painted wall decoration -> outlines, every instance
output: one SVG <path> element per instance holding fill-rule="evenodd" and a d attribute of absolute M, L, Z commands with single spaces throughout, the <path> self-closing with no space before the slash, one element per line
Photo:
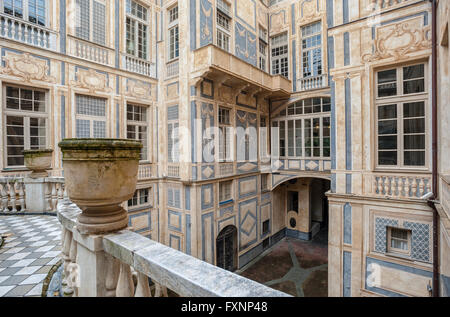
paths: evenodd
<path fill-rule="evenodd" d="M 271 34 L 275 34 L 279 33 L 289 27 L 286 20 L 286 10 L 283 9 L 275 13 L 271 14 L 269 19 L 270 31 Z"/>
<path fill-rule="evenodd" d="M 256 4 L 255 0 L 235 0 L 235 12 L 236 18 L 240 20 L 241 22 L 245 24 L 254 31 L 256 31 Z"/>
<path fill-rule="evenodd" d="M 200 47 L 202 47 L 212 43 L 213 41 L 213 20 L 214 12 L 212 4 L 207 0 L 200 0 Z"/>
<path fill-rule="evenodd" d="M 214 123 L 214 108 L 213 104 L 203 103 L 201 108 L 202 130 L 202 159 L 204 163 L 209 163 L 213 161 L 214 153 L 215 153 L 214 144 L 214 135 L 213 131 Z"/>
<path fill-rule="evenodd" d="M 257 198 L 246 201 L 239 204 L 239 230 L 240 250 L 244 250 L 252 245 L 257 242 L 257 234 L 258 230 L 257 225 Z"/>
<path fill-rule="evenodd" d="M 126 79 L 126 94 L 127 96 L 139 99 L 151 99 L 152 95 L 152 84 L 141 81 L 132 79 Z"/>
<path fill-rule="evenodd" d="M 235 25 L 235 53 L 237 57 L 251 64 L 256 67 L 257 65 L 257 38 L 255 34 L 250 32 L 240 23 L 236 22 Z"/>
<path fill-rule="evenodd" d="M 30 55 L 32 54 L 17 52 L 17 53 L 10 51 L 3 51 L 3 59 L 4 67 L 0 69 L 0 73 L 20 77 L 24 81 L 29 83 L 32 80 L 36 80 L 43 81 L 51 83 L 56 83 L 56 79 L 50 75 L 50 63 L 47 59 L 43 59 Z"/>
<path fill-rule="evenodd" d="M 321 13 L 319 0 L 303 0 L 300 5 L 299 8 L 301 20 L 301 24 L 307 24 L 312 22 L 320 18 L 321 17 Z"/>

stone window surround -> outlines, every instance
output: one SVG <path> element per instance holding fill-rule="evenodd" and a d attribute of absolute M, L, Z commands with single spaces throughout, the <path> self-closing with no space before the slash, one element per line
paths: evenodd
<path fill-rule="evenodd" d="M 146 9 L 147 10 L 146 14 L 147 18 L 147 20 L 140 19 L 140 18 L 130 13 L 126 13 L 126 5 L 124 6 L 125 20 L 126 21 L 127 17 L 131 19 L 135 25 L 135 37 L 136 47 L 138 43 L 138 24 L 141 24 L 145 26 L 147 31 L 146 34 L 146 40 L 145 38 L 146 44 L 146 51 L 145 53 L 146 57 L 141 59 L 145 60 L 149 60 L 150 58 L 150 35 L 149 37 L 150 31 L 150 27 L 149 18 L 151 15 L 151 13 L 149 13 L 150 9 L 141 3 L 137 1 L 131 1 L 135 2 Z M 135 49 L 135 54 L 132 56 L 139 58 L 139 54 L 137 46 Z M 124 45 L 127 46 L 126 45 L 126 26 L 124 30 L 125 34 L 125 41 Z"/>
<path fill-rule="evenodd" d="M 29 1 L 31 0 L 22 0 L 22 18 L 18 18 L 28 22 L 33 24 L 40 25 L 40 24 L 33 22 L 29 21 Z M 47 0 L 44 0 L 45 4 L 45 23 L 44 27 L 50 28 L 50 12 L 51 1 Z M 4 0 L 0 0 L 1 9 L 0 7 L 1 13 L 5 14 L 4 11 Z M 14 16 L 14 18 L 17 18 L 17 17 Z"/>

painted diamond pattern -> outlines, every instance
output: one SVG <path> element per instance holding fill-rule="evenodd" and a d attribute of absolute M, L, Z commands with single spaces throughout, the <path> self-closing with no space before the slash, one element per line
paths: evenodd
<path fill-rule="evenodd" d="M 430 224 L 408 222 L 404 221 L 404 228 L 412 230 L 411 253 L 411 257 L 414 259 L 419 261 L 430 262 L 431 257 L 430 252 Z"/>
<path fill-rule="evenodd" d="M 394 227 L 398 227 L 398 221 L 396 220 L 391 219 L 387 218 L 376 218 L 375 223 L 375 251 L 378 252 L 382 253 L 386 253 L 387 249 L 387 236 L 386 231 L 388 226 Z"/>

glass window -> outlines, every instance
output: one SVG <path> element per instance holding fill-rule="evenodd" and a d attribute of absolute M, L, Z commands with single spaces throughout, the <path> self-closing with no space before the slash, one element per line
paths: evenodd
<path fill-rule="evenodd" d="M 303 75 L 304 79 L 306 77 L 317 76 L 322 74 L 322 48 L 321 21 L 316 23 L 302 27 L 302 53 Z"/>
<path fill-rule="evenodd" d="M 225 181 L 227 182 L 223 182 L 219 183 L 219 202 L 223 203 L 224 202 L 231 200 L 232 200 L 232 181 Z"/>
<path fill-rule="evenodd" d="M 106 138 L 106 99 L 82 95 L 76 95 L 75 101 L 76 105 L 76 138 Z"/>
<path fill-rule="evenodd" d="M 147 120 L 147 107 L 138 105 L 128 104 L 127 107 L 127 138 L 129 139 L 141 141 L 143 145 L 141 152 L 141 160 L 147 160 L 148 152 Z"/>
<path fill-rule="evenodd" d="M 143 59 L 148 59 L 148 19 L 147 21 L 148 12 L 147 8 L 131 0 L 127 0 L 126 13 L 126 46 L 127 54 Z"/>
<path fill-rule="evenodd" d="M 280 35 L 271 38 L 272 48 L 271 47 L 272 70 L 272 75 L 281 75 L 287 78 L 289 74 L 288 65 L 288 44 L 287 33 Z"/>
<path fill-rule="evenodd" d="M 76 0 L 76 27 L 75 25 L 76 36 L 83 39 L 87 41 L 91 41 L 101 45 L 106 45 L 106 5 L 104 1 L 96 0 Z"/>

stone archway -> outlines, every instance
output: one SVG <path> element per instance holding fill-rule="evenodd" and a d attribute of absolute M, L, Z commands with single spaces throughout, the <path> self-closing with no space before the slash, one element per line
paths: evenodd
<path fill-rule="evenodd" d="M 238 264 L 237 235 L 237 228 L 231 225 L 224 228 L 219 234 L 216 240 L 216 264 L 217 266 L 229 271 L 236 271 Z"/>

